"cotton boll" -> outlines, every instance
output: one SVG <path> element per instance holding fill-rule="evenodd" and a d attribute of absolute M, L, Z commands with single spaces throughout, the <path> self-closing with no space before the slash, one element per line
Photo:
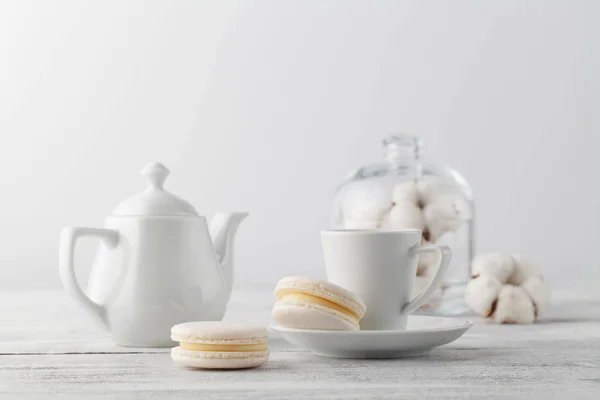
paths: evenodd
<path fill-rule="evenodd" d="M 416 189 L 418 196 L 419 201 L 421 205 L 426 205 L 430 204 L 434 202 L 443 195 L 453 191 L 454 188 L 440 179 L 438 178 L 429 177 L 420 179 L 416 183 Z"/>
<path fill-rule="evenodd" d="M 491 317 L 496 323 L 517 324 L 530 324 L 534 322 L 535 318 L 535 312 L 533 304 L 527 292 L 521 287 L 507 284 L 503 286 L 499 293 L 495 312 L 492 313 Z"/>
<path fill-rule="evenodd" d="M 514 259 L 508 254 L 496 253 L 489 253 L 485 254 L 482 254 L 475 257 L 472 263 L 472 272 L 473 276 L 485 275 L 494 276 L 501 282 L 507 282 L 510 276 L 513 274 L 515 267 Z"/>
<path fill-rule="evenodd" d="M 549 303 L 550 289 L 541 276 L 539 268 L 528 260 L 519 255 L 512 255 L 497 253 L 478 255 L 473 261 L 472 268 L 474 277 L 467 287 L 466 301 L 475 311 L 479 312 L 477 301 L 487 304 L 496 295 L 498 296 L 492 302 L 488 316 L 498 323 L 532 324 L 540 313 L 544 311 Z M 481 280 L 496 282 L 494 285 L 476 284 Z M 498 286 L 502 282 L 501 288 L 498 292 Z"/>
<path fill-rule="evenodd" d="M 535 313 L 535 317 L 538 318 L 541 313 L 545 311 L 549 303 L 550 297 L 550 290 L 549 286 L 545 283 L 541 276 L 532 276 L 523 283 L 521 287 L 525 290 L 533 303 Z"/>
<path fill-rule="evenodd" d="M 392 198 L 393 201 L 408 201 L 413 203 L 422 208 L 427 204 L 430 203 L 442 194 L 447 191 L 449 187 L 447 184 L 436 178 L 429 177 L 412 181 L 404 182 L 395 186 L 393 191 Z"/>
<path fill-rule="evenodd" d="M 471 280 L 468 284 L 466 289 L 465 298 L 466 302 L 472 310 L 482 316 L 487 317 L 493 313 L 495 304 L 502 288 L 502 284 L 496 277 L 489 275 L 482 275 Z"/>
<path fill-rule="evenodd" d="M 450 203 L 451 203 L 451 211 L 460 221 L 459 226 L 462 221 L 473 218 L 471 204 L 460 194 L 453 194 L 451 195 L 441 197 Z"/>
<path fill-rule="evenodd" d="M 529 260 L 520 255 L 516 254 L 512 256 L 515 262 L 516 267 L 513 273 L 508 282 L 515 285 L 521 285 L 528 279 L 533 276 L 541 276 L 541 270 L 533 263 Z"/>
<path fill-rule="evenodd" d="M 396 185 L 392 192 L 392 200 L 397 203 L 402 202 L 409 202 L 419 206 L 419 199 L 417 191 L 417 184 L 413 180 L 408 182 L 404 182 Z"/>
<path fill-rule="evenodd" d="M 455 195 L 445 195 L 438 198 L 433 202 L 426 205 L 423 211 L 426 225 L 434 241 L 444 233 L 455 231 L 463 224 L 465 220 L 471 217 L 469 205 L 461 196 Z"/>
<path fill-rule="evenodd" d="M 396 202 L 385 216 L 381 224 L 381 228 L 396 229 L 418 229 L 422 230 L 424 227 L 424 220 L 422 211 L 416 204 L 406 201 L 402 201 L 400 202 Z"/>

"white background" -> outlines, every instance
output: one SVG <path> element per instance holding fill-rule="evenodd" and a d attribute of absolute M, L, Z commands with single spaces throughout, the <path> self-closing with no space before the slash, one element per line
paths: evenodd
<path fill-rule="evenodd" d="M 271 283 L 288 274 L 324 275 L 318 231 L 328 225 L 333 189 L 348 171 L 383 156 L 380 139 L 391 132 L 403 131 L 423 136 L 428 160 L 451 165 L 463 173 L 473 186 L 478 208 L 477 249 L 521 252 L 540 262 L 553 286 L 595 288 L 600 278 L 598 257 L 600 209 L 598 138 L 600 131 L 600 1 L 73 1 L 0 1 L 0 290 L 60 287 L 57 271 L 57 246 L 61 228 L 68 225 L 101 226 L 104 218 L 122 199 L 144 188 L 138 173 L 147 161 L 161 161 L 173 170 L 166 187 L 190 201 L 200 213 L 209 215 L 218 210 L 248 210 L 252 216 L 240 227 L 236 252 L 237 285 L 251 281 Z M 89 269 L 95 244 L 86 241 L 77 256 L 82 278 Z"/>

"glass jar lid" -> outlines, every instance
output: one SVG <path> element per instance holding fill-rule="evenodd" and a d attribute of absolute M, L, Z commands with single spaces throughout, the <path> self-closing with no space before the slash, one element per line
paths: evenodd
<path fill-rule="evenodd" d="M 148 164 L 142 169 L 140 173 L 146 180 L 148 186 L 146 190 L 125 200 L 118 205 L 112 213 L 116 216 L 198 216 L 197 212 L 191 204 L 183 199 L 165 190 L 163 187 L 164 182 L 170 172 L 165 166 L 159 163 L 153 162 Z"/>

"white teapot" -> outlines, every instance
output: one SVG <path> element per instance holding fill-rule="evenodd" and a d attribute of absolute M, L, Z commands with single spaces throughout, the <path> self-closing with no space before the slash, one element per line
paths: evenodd
<path fill-rule="evenodd" d="M 247 213 L 218 214 L 211 220 L 210 235 L 205 217 L 199 215 L 189 203 L 163 189 L 163 183 L 169 173 L 168 169 L 157 163 L 150 163 L 141 172 L 148 182 L 148 187 L 145 191 L 122 202 L 106 220 L 104 228 L 69 227 L 62 231 L 60 240 L 59 269 L 62 283 L 75 300 L 108 330 L 116 343 L 124 346 L 163 347 L 173 346 L 169 333 L 172 326 L 185 321 L 222 320 L 232 288 L 234 236 L 241 221 L 246 217 Z M 77 239 L 84 236 L 100 237 L 101 243 L 90 276 L 87 291 L 83 291 L 77 282 L 74 270 L 74 252 Z"/>

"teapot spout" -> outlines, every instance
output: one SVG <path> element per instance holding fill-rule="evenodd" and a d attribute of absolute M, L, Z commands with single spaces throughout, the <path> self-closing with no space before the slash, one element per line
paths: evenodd
<path fill-rule="evenodd" d="M 248 212 L 236 212 L 232 213 L 217 213 L 211 220 L 209 229 L 212 240 L 215 253 L 218 261 L 221 265 L 227 291 L 230 292 L 233 284 L 233 251 L 234 238 L 240 223 L 248 216 Z"/>

